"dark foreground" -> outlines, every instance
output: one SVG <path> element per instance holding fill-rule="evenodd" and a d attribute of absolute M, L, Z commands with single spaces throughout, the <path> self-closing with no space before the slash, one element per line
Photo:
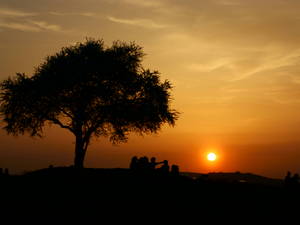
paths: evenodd
<path fill-rule="evenodd" d="M 69 168 L 54 168 L 37 171 L 21 176 L 10 176 L 1 178 L 1 209 L 0 224 L 25 224 L 140 224 L 236 224 L 299 224 L 300 218 L 300 187 L 286 187 L 282 185 L 254 184 L 242 182 L 234 182 L 212 181 L 203 177 L 195 180 L 187 176 L 164 175 L 157 173 L 138 173 L 123 169 L 86 169 L 79 171 Z"/>

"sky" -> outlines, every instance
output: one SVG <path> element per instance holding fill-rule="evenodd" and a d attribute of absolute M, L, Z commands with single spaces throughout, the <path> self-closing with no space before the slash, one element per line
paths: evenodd
<path fill-rule="evenodd" d="M 175 127 L 166 126 L 157 134 L 142 137 L 133 134 L 127 143 L 114 146 L 104 138 L 93 140 L 87 153 L 85 167 L 128 167 L 131 156 L 155 156 L 158 161 L 168 159 L 170 164 L 178 164 L 181 171 L 206 172 L 249 172 L 276 178 L 282 178 L 288 170 L 300 174 L 300 1 L 291 0 L 138 0 L 13 0 L 0 0 L 0 79 L 3 80 L 20 71 L 30 75 L 39 64 L 43 62 L 46 56 L 56 53 L 63 47 L 82 42 L 88 37 L 104 40 L 108 46 L 115 40 L 132 41 L 143 47 L 146 54 L 143 63 L 143 67 L 160 71 L 162 80 L 169 79 L 174 87 L 172 91 L 172 107 L 181 113 Z M 74 139 L 70 133 L 54 126 L 45 129 L 44 138 L 14 137 L 8 136 L 2 129 L 0 133 L 0 167 L 9 168 L 12 173 L 19 173 L 52 165 L 58 166 L 71 165 L 73 161 L 74 149 Z M 204 155 L 211 151 L 217 152 L 218 157 L 215 162 L 207 162 Z"/>

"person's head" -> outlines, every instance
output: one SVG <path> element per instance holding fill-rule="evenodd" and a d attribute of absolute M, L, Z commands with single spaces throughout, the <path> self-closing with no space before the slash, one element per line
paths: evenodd
<path fill-rule="evenodd" d="M 154 157 L 152 157 L 151 160 L 152 163 L 155 163 L 156 162 L 156 158 Z"/>
<path fill-rule="evenodd" d="M 163 163 L 164 165 L 168 165 L 168 160 L 164 160 Z"/>
<path fill-rule="evenodd" d="M 133 162 L 137 162 L 138 160 L 137 156 L 133 156 L 131 160 Z"/>
<path fill-rule="evenodd" d="M 146 164 L 147 163 L 149 162 L 149 158 L 146 156 L 144 156 L 144 160 Z"/>
<path fill-rule="evenodd" d="M 288 178 L 289 177 L 291 176 L 291 172 L 289 170 L 287 173 Z"/>
<path fill-rule="evenodd" d="M 176 165 L 172 165 L 171 170 L 173 172 L 178 172 L 179 171 L 179 167 Z"/>

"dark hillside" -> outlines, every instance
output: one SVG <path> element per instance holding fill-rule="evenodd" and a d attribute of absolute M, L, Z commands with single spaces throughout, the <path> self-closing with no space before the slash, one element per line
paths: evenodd
<path fill-rule="evenodd" d="M 210 219 L 212 223 L 221 220 L 225 221 L 238 222 L 240 216 L 247 218 L 247 222 L 262 218 L 274 221 L 279 221 L 298 208 L 299 200 L 299 187 L 290 188 L 283 186 L 269 186 L 264 183 L 267 178 L 251 174 L 229 174 L 225 173 L 202 175 L 196 180 L 186 174 L 176 176 L 169 174 L 165 175 L 157 173 L 134 172 L 127 169 L 87 169 L 79 170 L 67 168 L 58 168 L 44 169 L 27 173 L 21 176 L 10 176 L 1 178 L 1 195 L 2 203 L 10 212 L 23 213 L 27 214 L 31 212 L 51 219 L 59 217 L 69 218 L 69 221 L 93 218 L 110 219 L 115 222 L 110 224 L 119 224 L 120 220 L 127 223 L 142 224 L 130 220 L 135 217 L 149 218 L 149 221 L 167 221 L 171 222 L 188 221 L 192 224 L 199 220 L 206 221 Z M 258 182 L 231 182 L 237 178 L 250 179 Z M 12 217 L 17 219 L 20 217 Z"/>

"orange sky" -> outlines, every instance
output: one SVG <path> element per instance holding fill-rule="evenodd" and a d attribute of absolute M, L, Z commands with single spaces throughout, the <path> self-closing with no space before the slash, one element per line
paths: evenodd
<path fill-rule="evenodd" d="M 232 171 L 251 172 L 272 177 L 283 177 L 287 170 L 300 173 L 300 15 L 300 2 L 293 0 L 158 0 L 72 0 L 68 1 L 52 0 L 0 0 L 0 78 L 4 79 L 18 72 L 32 73 L 34 68 L 48 55 L 57 52 L 60 48 L 83 40 L 87 37 L 103 38 L 108 45 L 114 40 L 134 41 L 144 47 L 146 54 L 144 66 L 161 71 L 163 79 L 169 79 L 174 84 L 173 97 L 173 107 L 182 113 L 175 128 L 166 127 L 157 135 L 144 137 L 132 136 L 128 143 L 114 147 L 104 139 L 94 140 L 87 154 L 86 166 L 101 167 L 127 167 L 131 156 L 153 155 L 159 159 L 169 159 L 171 164 L 175 163 L 180 165 L 181 170 L 198 172 L 221 171 Z M 25 137 L 16 138 L 7 136 L 4 131 L 0 131 L 0 167 L 9 167 L 14 173 L 53 165 L 68 165 L 72 164 L 74 143 L 71 134 L 54 126 L 46 130 L 45 136 L 42 140 Z M 218 152 L 220 157 L 214 164 L 203 161 L 203 154 L 213 148 Z"/>

